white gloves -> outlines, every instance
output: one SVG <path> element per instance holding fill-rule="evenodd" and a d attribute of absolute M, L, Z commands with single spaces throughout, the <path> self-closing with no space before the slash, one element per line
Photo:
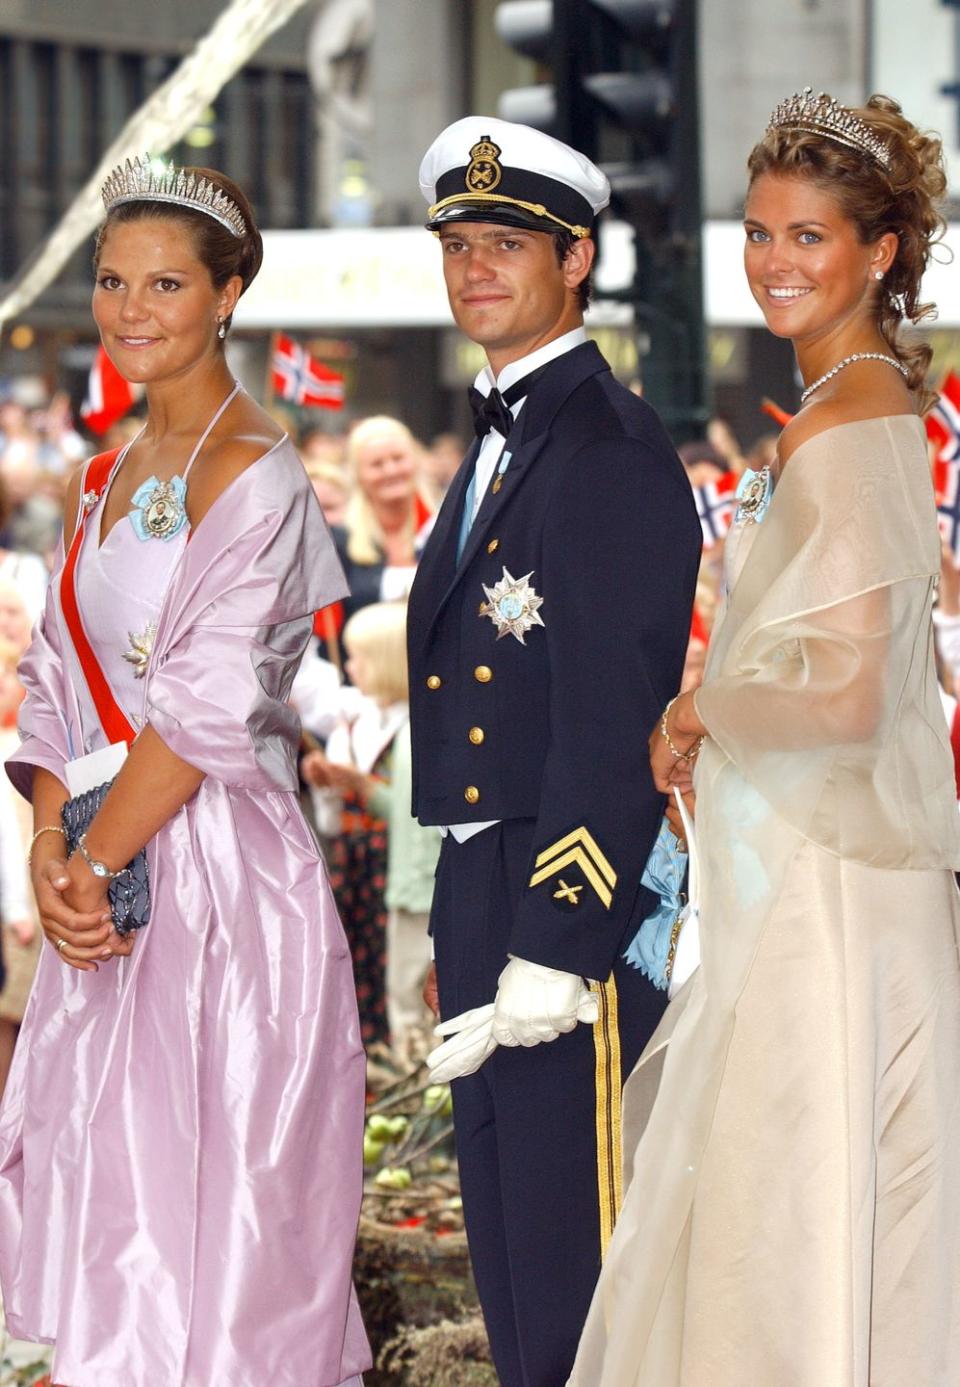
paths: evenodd
<path fill-rule="evenodd" d="M 550 968 L 512 956 L 499 978 L 492 1023 L 493 1038 L 498 1044 L 531 1046 L 556 1039 L 559 1034 L 573 1030 L 579 1019 L 594 1024 L 599 1014 L 597 1001 L 580 976 Z"/>
<path fill-rule="evenodd" d="M 559 1034 L 571 1031 L 579 1020 L 592 1025 L 599 1017 L 598 1002 L 581 977 L 512 957 L 499 977 L 496 1002 L 466 1012 L 443 1023 L 434 1030 L 436 1035 L 449 1038 L 427 1057 L 427 1062 L 433 1081 L 442 1082 L 476 1072 L 498 1044 L 531 1046 L 556 1039 Z"/>
<path fill-rule="evenodd" d="M 451 1037 L 426 1057 L 429 1071 L 433 1083 L 449 1083 L 452 1079 L 476 1072 L 497 1046 L 491 1031 L 495 1003 L 488 1004 L 469 1010 L 437 1026 L 433 1033 L 439 1037 Z"/>

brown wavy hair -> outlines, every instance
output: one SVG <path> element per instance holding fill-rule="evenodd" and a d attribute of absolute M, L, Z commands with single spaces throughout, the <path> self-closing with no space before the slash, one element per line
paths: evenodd
<path fill-rule="evenodd" d="M 926 342 L 901 340 L 900 328 L 904 320 L 916 324 L 935 315 L 935 305 L 920 301 L 921 281 L 934 245 L 942 238 L 946 225 L 939 207 L 947 190 L 941 141 L 935 134 L 918 130 L 903 114 L 897 101 L 874 93 L 861 108 L 849 108 L 882 141 L 891 158 L 888 170 L 864 150 L 851 149 L 819 134 L 789 129 L 769 130 L 748 156 L 749 185 L 764 173 L 804 177 L 829 194 L 855 226 L 862 244 L 872 243 L 889 231 L 895 234 L 899 244 L 893 264 L 877 288 L 877 324 L 892 353 L 908 369 L 907 386 L 918 395 L 922 412 L 937 399 L 925 384 L 933 349 Z"/>
<path fill-rule="evenodd" d="M 145 200 L 119 204 L 108 213 L 97 234 L 93 260 L 95 272 L 98 267 L 106 234 L 112 226 L 144 219 L 174 220 L 190 229 L 198 257 L 208 270 L 215 290 L 222 289 L 232 277 L 239 276 L 242 282 L 241 293 L 245 292 L 259 271 L 263 256 L 263 243 L 250 202 L 239 186 L 222 172 L 202 167 L 186 167 L 182 172 L 206 179 L 224 192 L 239 209 L 247 228 L 245 237 L 239 238 L 206 213 L 168 203 Z M 232 321 L 232 316 L 223 321 L 228 330 Z"/>

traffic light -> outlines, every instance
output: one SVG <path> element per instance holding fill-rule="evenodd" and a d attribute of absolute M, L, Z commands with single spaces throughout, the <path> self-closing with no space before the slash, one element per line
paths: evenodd
<path fill-rule="evenodd" d="M 611 181 L 613 212 L 633 225 L 636 244 L 636 280 L 622 296 L 632 303 L 641 340 L 644 389 L 679 439 L 701 431 L 706 418 L 701 263 L 702 217 L 700 187 L 696 36 L 697 0 L 502 0 L 495 13 L 495 26 L 504 43 L 538 64 L 539 84 L 505 91 L 499 102 L 500 117 L 535 126 L 567 142 L 601 164 Z"/>

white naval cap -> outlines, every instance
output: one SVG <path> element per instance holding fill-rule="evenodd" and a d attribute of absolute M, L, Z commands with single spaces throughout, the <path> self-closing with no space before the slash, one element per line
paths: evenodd
<path fill-rule="evenodd" d="M 564 229 L 579 238 L 590 236 L 596 215 L 610 202 L 610 184 L 602 171 L 580 152 L 532 127 L 484 116 L 467 116 L 448 126 L 435 140 L 422 160 L 419 174 L 420 188 L 429 206 L 427 226 L 432 231 L 451 221 L 480 221 L 552 231 Z"/>

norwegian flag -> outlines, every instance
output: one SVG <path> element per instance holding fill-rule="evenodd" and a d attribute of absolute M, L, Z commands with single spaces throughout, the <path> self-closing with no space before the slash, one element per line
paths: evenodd
<path fill-rule="evenodd" d="M 947 472 L 950 467 L 960 464 L 960 376 L 951 370 L 940 388 L 940 398 L 927 414 L 925 420 L 927 435 L 934 448 L 934 479 L 938 498 L 947 485 Z"/>
<path fill-rule="evenodd" d="M 940 388 L 940 398 L 928 413 L 925 420 L 927 435 L 934 450 L 933 474 L 938 511 L 938 521 L 941 533 L 948 543 L 956 562 L 960 563 L 960 376 L 951 370 Z"/>
<path fill-rule="evenodd" d="M 938 522 L 940 531 L 953 553 L 955 562 L 960 563 L 960 459 L 956 458 L 942 465 L 943 473 L 942 486 L 938 487 L 937 498 Z"/>
<path fill-rule="evenodd" d="M 317 361 L 302 347 L 291 338 L 283 334 L 276 334 L 273 341 L 271 376 L 273 390 L 283 400 L 302 406 L 336 409 L 343 408 L 345 392 L 343 377 Z"/>
<path fill-rule="evenodd" d="M 99 346 L 88 379 L 86 398 L 79 411 L 86 427 L 97 436 L 102 436 L 116 422 L 126 414 L 134 403 L 135 396 L 129 383 L 122 377 L 102 346 Z"/>
<path fill-rule="evenodd" d="M 726 473 L 718 482 L 694 489 L 696 505 L 701 524 L 704 549 L 709 549 L 726 535 L 730 527 L 736 505 L 736 477 L 731 473 Z"/>

